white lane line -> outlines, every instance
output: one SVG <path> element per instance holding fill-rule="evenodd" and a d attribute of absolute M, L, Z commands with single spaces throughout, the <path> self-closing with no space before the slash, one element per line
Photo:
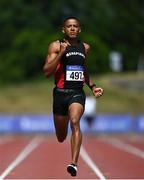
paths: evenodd
<path fill-rule="evenodd" d="M 24 160 L 34 149 L 36 149 L 37 146 L 42 142 L 42 138 L 37 136 L 30 141 L 30 142 L 17 157 L 5 170 L 0 176 L 0 180 L 3 180 L 10 172 Z"/>
<path fill-rule="evenodd" d="M 100 170 L 92 160 L 86 151 L 83 146 L 81 146 L 80 155 L 82 158 L 86 163 L 94 172 L 101 180 L 106 180 L 106 179 Z"/>
<path fill-rule="evenodd" d="M 141 158 L 144 158 L 144 151 L 141 150 L 135 147 L 120 140 L 115 138 L 109 138 L 105 139 L 105 142 L 110 144 L 113 145 L 113 146 L 118 148 L 122 150 L 137 156 Z"/>

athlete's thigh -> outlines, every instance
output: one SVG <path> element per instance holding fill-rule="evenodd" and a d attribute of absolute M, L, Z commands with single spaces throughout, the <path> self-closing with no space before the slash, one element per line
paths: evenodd
<path fill-rule="evenodd" d="M 67 100 L 68 98 L 66 93 L 62 92 L 61 93 L 58 89 L 54 88 L 53 93 L 53 114 L 58 114 L 56 117 L 56 119 L 60 118 L 64 119 L 63 118 L 68 115 L 68 105 Z M 60 115 L 62 116 L 59 116 Z"/>
<path fill-rule="evenodd" d="M 68 126 L 69 119 L 67 115 L 65 116 L 54 114 L 54 121 L 55 129 L 57 134 L 67 134 Z"/>
<path fill-rule="evenodd" d="M 71 104 L 70 103 L 69 110 L 69 116 L 72 123 L 76 123 L 80 121 L 80 119 L 83 114 L 84 110 L 84 106 L 82 104 L 75 102 Z"/>

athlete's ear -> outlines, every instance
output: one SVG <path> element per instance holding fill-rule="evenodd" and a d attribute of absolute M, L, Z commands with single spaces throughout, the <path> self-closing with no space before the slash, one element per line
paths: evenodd
<path fill-rule="evenodd" d="M 65 33 L 64 27 L 62 27 L 62 33 Z"/>
<path fill-rule="evenodd" d="M 81 27 L 79 30 L 79 34 L 81 31 Z"/>

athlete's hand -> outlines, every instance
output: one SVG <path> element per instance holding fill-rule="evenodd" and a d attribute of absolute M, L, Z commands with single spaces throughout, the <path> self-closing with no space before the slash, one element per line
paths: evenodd
<path fill-rule="evenodd" d="M 68 45 L 66 42 L 61 42 L 60 45 L 60 52 L 63 54 L 65 51 Z"/>
<path fill-rule="evenodd" d="M 93 87 L 92 91 L 95 97 L 98 98 L 102 96 L 103 94 L 103 89 L 99 87 Z"/>

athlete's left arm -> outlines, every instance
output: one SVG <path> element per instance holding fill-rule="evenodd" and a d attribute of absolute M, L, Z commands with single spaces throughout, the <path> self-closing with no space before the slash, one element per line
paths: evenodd
<path fill-rule="evenodd" d="M 85 82 L 87 85 L 92 91 L 95 97 L 97 98 L 103 95 L 103 89 L 101 87 L 97 87 L 96 85 L 90 77 L 89 75 L 87 65 L 85 60 L 85 71 L 84 72 Z M 85 54 L 87 55 L 90 49 L 90 46 L 86 43 L 84 43 L 85 49 Z"/>

